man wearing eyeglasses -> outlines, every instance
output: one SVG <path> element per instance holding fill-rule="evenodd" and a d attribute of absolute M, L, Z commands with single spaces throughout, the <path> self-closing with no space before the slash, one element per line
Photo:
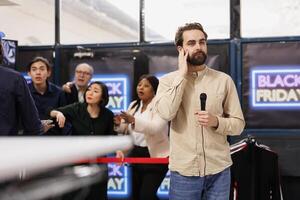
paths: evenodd
<path fill-rule="evenodd" d="M 76 102 L 84 102 L 84 93 L 93 75 L 94 70 L 92 66 L 86 63 L 81 63 L 76 66 L 74 77 L 74 81 L 73 82 L 69 82 L 63 85 L 63 89 L 65 92 L 67 103 L 68 104 L 70 104 Z"/>

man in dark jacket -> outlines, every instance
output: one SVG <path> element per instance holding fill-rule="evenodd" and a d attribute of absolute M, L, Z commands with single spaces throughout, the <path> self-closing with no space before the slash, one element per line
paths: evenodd
<path fill-rule="evenodd" d="M 71 104 L 75 102 L 84 102 L 84 100 L 83 95 L 93 75 L 94 70 L 92 66 L 86 63 L 81 63 L 76 66 L 74 77 L 74 82 L 69 82 L 63 85 L 63 89 L 65 92 L 67 103 L 67 104 Z"/>
<path fill-rule="evenodd" d="M 38 135 L 43 133 L 43 128 L 40 119 L 39 119 L 37 110 L 35 106 L 32 98 L 29 91 L 26 81 L 21 74 L 11 69 L 0 66 L 0 135 L 4 136 L 13 135 L 18 135 L 19 131 L 18 128 L 21 123 L 23 130 L 23 135 Z M 0 33 L 0 65 L 2 64 L 3 56 L 2 45 L 1 40 L 4 35 L 1 31 Z"/>

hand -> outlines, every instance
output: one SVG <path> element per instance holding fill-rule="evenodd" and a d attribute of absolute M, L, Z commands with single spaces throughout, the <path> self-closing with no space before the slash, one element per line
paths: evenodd
<path fill-rule="evenodd" d="M 41 120 L 41 121 L 43 128 L 44 133 L 48 132 L 47 131 L 55 126 L 53 123 L 53 120 Z"/>
<path fill-rule="evenodd" d="M 124 160 L 124 156 L 125 157 L 123 152 L 119 150 L 117 151 L 116 152 L 116 158 L 121 158 L 121 162 L 119 163 L 116 164 L 118 165 L 122 165 Z"/>
<path fill-rule="evenodd" d="M 130 124 L 135 122 L 135 120 L 134 116 L 129 114 L 129 113 L 122 111 L 121 110 L 120 118 L 121 116 L 122 120 L 123 118 L 126 123 L 130 123 Z"/>
<path fill-rule="evenodd" d="M 179 54 L 178 57 L 178 66 L 180 74 L 184 76 L 188 73 L 188 64 L 187 62 L 188 52 L 187 52 L 182 48 L 184 47 L 178 47 Z"/>
<path fill-rule="evenodd" d="M 215 116 L 210 114 L 209 112 L 205 111 L 197 111 L 196 113 L 195 111 L 195 116 L 196 114 L 198 124 L 206 127 L 212 127 L 217 128 L 218 126 L 218 118 Z"/>
<path fill-rule="evenodd" d="M 57 121 L 60 128 L 63 128 L 65 123 L 66 118 L 64 117 L 66 116 L 62 115 L 64 114 L 58 111 L 57 112 L 56 117 L 56 121 Z"/>
<path fill-rule="evenodd" d="M 69 93 L 71 93 L 71 88 L 74 83 L 72 82 L 69 82 L 65 83 L 62 87 L 63 91 Z"/>
<path fill-rule="evenodd" d="M 120 115 L 115 115 L 113 121 L 114 119 L 114 123 L 117 127 L 118 126 L 121 124 L 121 119 L 122 119 Z"/>

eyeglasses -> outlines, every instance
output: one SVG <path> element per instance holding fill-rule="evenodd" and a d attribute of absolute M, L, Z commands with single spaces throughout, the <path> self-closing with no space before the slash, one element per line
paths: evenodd
<path fill-rule="evenodd" d="M 77 74 L 81 74 L 85 76 L 88 76 L 92 74 L 89 72 L 76 70 L 75 73 Z"/>

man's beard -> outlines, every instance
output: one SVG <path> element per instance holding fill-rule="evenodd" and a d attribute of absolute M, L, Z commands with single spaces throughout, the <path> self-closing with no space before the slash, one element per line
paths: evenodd
<path fill-rule="evenodd" d="M 195 53 L 190 56 L 191 55 L 188 55 L 187 60 L 187 61 L 190 65 L 195 66 L 203 65 L 205 62 L 207 58 L 207 56 L 203 51 L 199 51 Z"/>

